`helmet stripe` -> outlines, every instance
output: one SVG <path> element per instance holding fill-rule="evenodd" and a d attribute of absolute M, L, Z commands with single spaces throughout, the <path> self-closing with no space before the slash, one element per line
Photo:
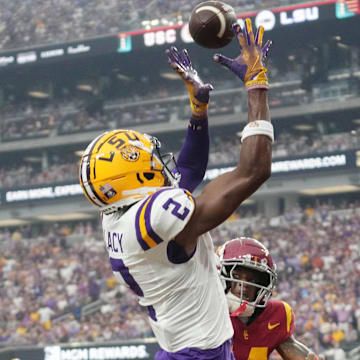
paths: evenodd
<path fill-rule="evenodd" d="M 106 133 L 103 133 L 97 137 L 89 144 L 84 153 L 82 158 L 81 165 L 80 183 L 88 199 L 96 205 L 102 207 L 103 205 L 107 205 L 97 194 L 90 180 L 90 176 L 87 171 L 88 161 L 84 161 L 84 158 L 89 156 L 92 152 L 94 148 L 99 141 Z"/>
<path fill-rule="evenodd" d="M 82 161 L 81 174 L 80 181 L 83 189 L 89 199 L 96 205 L 101 207 L 102 206 L 107 204 L 101 200 L 94 191 L 92 183 L 88 180 L 87 179 L 87 161 Z"/>
<path fill-rule="evenodd" d="M 93 185 L 92 182 L 89 181 L 88 183 L 91 189 L 91 190 L 98 201 L 99 201 L 103 204 L 100 206 L 104 205 L 108 205 L 107 203 L 100 198 L 95 190 Z"/>
<path fill-rule="evenodd" d="M 81 162 L 80 167 L 80 177 L 79 175 L 80 184 L 84 193 L 84 194 L 88 200 L 94 204 L 94 205 L 99 206 L 100 206 L 90 195 L 87 190 L 87 188 L 84 183 L 83 180 L 82 169 L 85 167 L 86 170 L 86 165 L 84 165 L 84 162 L 82 158 Z"/>

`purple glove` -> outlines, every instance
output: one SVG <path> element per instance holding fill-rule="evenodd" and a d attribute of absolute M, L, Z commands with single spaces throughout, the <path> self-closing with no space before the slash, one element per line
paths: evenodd
<path fill-rule="evenodd" d="M 234 30 L 242 49 L 241 53 L 237 58 L 233 59 L 228 58 L 220 54 L 214 54 L 214 61 L 219 63 L 226 67 L 236 74 L 245 84 L 246 88 L 249 90 L 257 88 L 263 88 L 268 89 L 269 87 L 266 75 L 267 70 L 264 66 L 264 61 L 266 60 L 272 41 L 268 40 L 262 48 L 262 44 L 264 28 L 260 25 L 254 39 L 251 21 L 248 17 L 245 21 L 245 35 L 243 35 L 240 25 L 237 23 L 233 25 Z"/>
<path fill-rule="evenodd" d="M 209 93 L 214 87 L 210 84 L 204 84 L 198 75 L 196 70 L 192 66 L 190 58 L 186 49 L 185 49 L 180 53 L 175 46 L 170 48 L 166 50 L 169 62 L 171 66 L 181 77 L 185 83 L 189 93 L 191 107 L 194 113 L 203 113 L 207 108 L 209 101 Z"/>

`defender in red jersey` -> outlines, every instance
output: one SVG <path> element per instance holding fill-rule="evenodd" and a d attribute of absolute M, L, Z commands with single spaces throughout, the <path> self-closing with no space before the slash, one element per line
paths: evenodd
<path fill-rule="evenodd" d="M 232 324 L 234 329 L 233 350 L 236 360 L 267 360 L 275 348 L 284 360 L 321 360 L 311 350 L 294 338 L 294 314 L 289 304 L 282 301 L 269 299 L 276 285 L 277 277 L 275 264 L 267 248 L 258 241 L 250 238 L 238 238 L 227 242 L 217 250 L 220 260 L 220 276 L 224 283 Z"/>

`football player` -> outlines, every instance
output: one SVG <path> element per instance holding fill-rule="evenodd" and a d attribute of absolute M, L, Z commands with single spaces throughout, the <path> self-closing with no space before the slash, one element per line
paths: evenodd
<path fill-rule="evenodd" d="M 303 344 L 295 339 L 293 335 L 294 329 L 294 315 L 291 306 L 283 301 L 269 299 L 275 287 L 277 279 L 276 266 L 267 248 L 257 240 L 243 237 L 228 241 L 217 250 L 220 261 L 219 273 L 224 285 L 234 332 L 233 345 L 233 350 L 236 360 L 267 360 L 275 348 L 284 360 L 321 360 Z"/>
<path fill-rule="evenodd" d="M 156 355 L 155 360 L 180 359 L 190 359 L 227 360 L 232 359 L 231 342 L 233 331 L 229 316 L 226 298 L 216 270 L 216 258 L 212 241 L 208 232 L 227 219 L 239 205 L 260 187 L 271 174 L 271 146 L 274 138 L 267 100 L 268 81 L 263 61 L 271 44 L 267 42 L 262 48 L 263 26 L 254 36 L 250 19 L 246 19 L 244 34 L 237 23 L 233 27 L 243 51 L 235 60 L 218 55 L 213 59 L 228 68 L 243 81 L 248 92 L 248 123 L 242 131 L 242 146 L 239 163 L 234 170 L 220 176 L 208 184 L 196 199 L 187 189 L 179 187 L 181 172 L 172 169 L 173 157 L 160 151 L 160 142 L 155 137 L 132 130 L 116 130 L 102 134 L 93 140 L 84 152 L 80 165 L 79 177 L 84 192 L 89 201 L 100 208 L 103 214 L 102 221 L 104 239 L 113 271 L 116 277 L 138 295 L 140 304 L 147 307 L 151 326 L 161 348 Z M 189 94 L 192 117 L 189 128 L 194 131 L 201 131 L 207 114 L 211 85 L 203 83 L 193 66 L 186 50 L 179 52 L 173 47 L 167 51 L 169 63 L 184 81 Z"/>

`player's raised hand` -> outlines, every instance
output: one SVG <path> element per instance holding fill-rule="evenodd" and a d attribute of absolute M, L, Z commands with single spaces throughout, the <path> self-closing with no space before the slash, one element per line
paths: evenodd
<path fill-rule="evenodd" d="M 200 114 L 206 112 L 209 101 L 209 92 L 213 89 L 213 85 L 206 83 L 205 85 L 197 73 L 197 71 L 193 68 L 191 60 L 188 53 L 186 49 L 179 52 L 176 47 L 172 47 L 166 50 L 166 54 L 170 65 L 180 76 L 184 81 L 189 93 L 191 107 L 193 112 Z"/>
<path fill-rule="evenodd" d="M 214 61 L 219 63 L 226 67 L 236 74 L 244 83 L 248 91 L 249 90 L 259 88 L 268 89 L 269 87 L 268 80 L 266 74 L 267 70 L 264 65 L 264 63 L 267 57 L 272 41 L 268 40 L 262 47 L 264 29 L 262 25 L 259 27 L 255 36 L 252 29 L 252 24 L 250 19 L 246 17 L 244 33 L 243 33 L 239 24 L 237 23 L 232 26 L 234 30 L 241 47 L 241 52 L 239 56 L 234 59 L 230 59 L 220 54 L 214 54 Z"/>

